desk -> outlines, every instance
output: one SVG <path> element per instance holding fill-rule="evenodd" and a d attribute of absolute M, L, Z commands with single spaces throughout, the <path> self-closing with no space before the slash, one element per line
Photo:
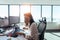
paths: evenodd
<path fill-rule="evenodd" d="M 28 40 L 25 38 L 24 37 L 23 35 L 19 35 L 19 36 L 15 38 L 13 37 L 9 37 L 8 35 L 8 37 L 5 35 L 1 34 L 0 39 L 1 40 L 9 40 L 7 39 L 16 40 Z M 19 34 L 19 33 L 18 32 L 18 34 Z"/>
<path fill-rule="evenodd" d="M 12 37 L 7 37 L 6 35 L 2 34 L 0 34 L 0 40 L 6 40 L 10 38 L 12 39 L 10 40 L 28 40 L 25 38 L 21 35 L 20 35 L 17 37 L 16 38 Z M 23 30 L 20 31 L 20 30 L 16 33 L 18 34 L 22 33 L 20 32 L 27 34 L 25 35 L 30 35 L 30 31 L 28 30 L 21 31 Z"/>
<path fill-rule="evenodd" d="M 15 38 L 11 37 L 4 36 L 0 36 L 0 40 L 9 40 L 7 39 L 16 40 L 28 40 L 23 37 L 24 36 L 19 36 Z"/>
<path fill-rule="evenodd" d="M 17 37 L 16 38 L 12 37 L 7 37 L 6 35 L 2 34 L 0 34 L 0 40 L 9 40 L 7 39 L 16 40 L 26 40 L 28 39 L 24 38 L 24 36 L 20 35 Z M 24 35 L 23 33 L 25 33 L 27 36 L 29 34 L 28 30 L 27 30 L 22 31 L 21 29 L 20 33 L 19 31 L 15 34 L 21 34 L 22 33 Z"/>

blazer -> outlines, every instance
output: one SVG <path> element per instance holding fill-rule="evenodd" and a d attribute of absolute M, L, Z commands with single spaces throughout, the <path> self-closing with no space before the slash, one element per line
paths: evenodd
<path fill-rule="evenodd" d="M 32 36 L 33 40 L 38 40 L 38 33 L 37 24 L 35 22 L 31 24 L 30 28 L 31 34 L 31 38 Z"/>

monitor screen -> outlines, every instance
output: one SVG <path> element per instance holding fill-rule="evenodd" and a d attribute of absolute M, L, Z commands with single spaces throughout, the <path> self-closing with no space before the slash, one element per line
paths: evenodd
<path fill-rule="evenodd" d="M 9 22 L 7 17 L 4 18 L 0 17 L 0 27 L 1 27 L 9 25 Z"/>
<path fill-rule="evenodd" d="M 20 22 L 20 17 L 18 16 L 9 16 L 9 24 L 16 24 Z"/>

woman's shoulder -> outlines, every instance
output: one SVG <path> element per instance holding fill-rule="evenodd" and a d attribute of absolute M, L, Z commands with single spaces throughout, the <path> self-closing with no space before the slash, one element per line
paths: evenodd
<path fill-rule="evenodd" d="M 37 25 L 36 22 L 33 22 L 32 25 Z"/>
<path fill-rule="evenodd" d="M 34 27 L 38 25 L 34 22 L 30 25 Z"/>

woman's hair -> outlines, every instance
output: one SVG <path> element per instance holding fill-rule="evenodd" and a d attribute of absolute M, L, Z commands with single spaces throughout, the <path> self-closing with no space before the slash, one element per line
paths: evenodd
<path fill-rule="evenodd" d="M 30 25 L 34 22 L 33 18 L 31 14 L 32 13 L 25 13 L 24 16 L 30 17 Z M 27 26 L 27 23 L 26 24 Z"/>

